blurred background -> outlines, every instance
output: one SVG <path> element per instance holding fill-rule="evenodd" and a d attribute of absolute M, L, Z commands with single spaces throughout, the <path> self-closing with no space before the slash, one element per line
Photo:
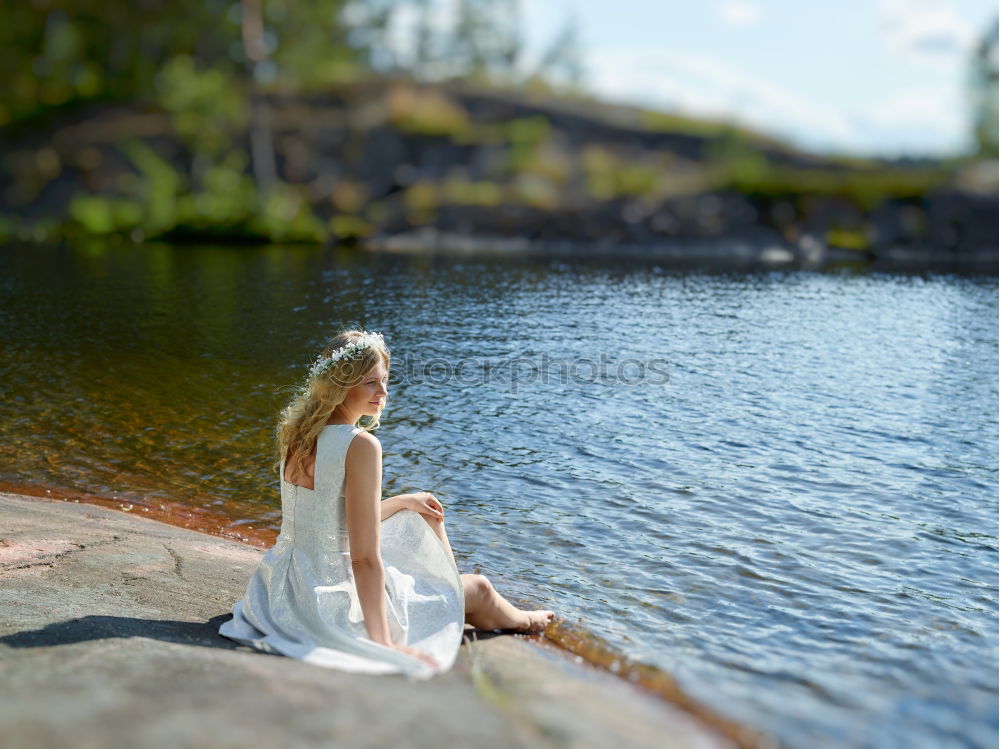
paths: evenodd
<path fill-rule="evenodd" d="M 381 427 L 386 495 L 431 490 L 448 507 L 449 533 L 461 570 L 483 572 L 513 601 L 560 612 L 547 637 L 623 677 L 681 690 L 726 720 L 801 747 L 997 746 L 997 172 L 997 4 L 983 0 L 684 1 L 515 0 L 26 0 L 3 3 L 0 108 L 0 490 L 107 505 L 267 546 L 282 523 L 273 452 L 273 422 L 331 332 L 348 325 L 383 331 L 393 352 L 392 395 Z M 625 363 L 666 362 L 666 379 L 623 377 Z M 464 376 L 429 376 L 430 363 L 445 361 Z M 546 380 L 540 356 L 564 363 Z"/>
<path fill-rule="evenodd" d="M 825 252 L 867 259 L 902 250 L 948 258 L 997 257 L 997 18 L 995 4 L 983 0 L 809 4 L 739 0 L 698 3 L 481 0 L 142 0 L 122 5 L 66 0 L 32 0 L 7 6 L 0 50 L 7 79 L 0 96 L 0 238 L 34 241 L 101 236 L 125 239 L 358 242 L 413 250 L 451 244 L 480 248 L 499 238 L 514 246 L 561 243 L 571 251 L 721 242 L 726 247 L 782 247 L 796 255 Z"/>

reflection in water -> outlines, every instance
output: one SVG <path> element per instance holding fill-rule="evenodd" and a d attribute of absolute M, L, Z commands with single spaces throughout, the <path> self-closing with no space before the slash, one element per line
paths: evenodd
<path fill-rule="evenodd" d="M 941 746 L 959 740 L 984 746 L 996 740 L 997 287 L 995 278 L 804 272 L 668 272 L 649 264 L 573 263 L 543 259 L 406 258 L 310 248 L 87 247 L 8 249 L 0 257 L 0 359 L 6 396 L 0 408 L 0 482 L 88 492 L 158 511 L 182 512 L 174 502 L 222 514 L 252 537 L 267 539 L 281 520 L 271 448 L 274 420 L 327 336 L 343 323 L 384 331 L 394 356 L 390 399 L 379 434 L 385 453 L 385 492 L 433 491 L 448 507 L 450 534 L 461 567 L 486 571 L 511 597 L 556 609 L 568 617 L 567 639 L 593 632 L 620 652 L 674 675 L 682 687 L 725 714 L 799 745 Z M 625 361 L 662 361 L 666 379 L 622 380 L 614 372 Z M 554 360 L 544 381 L 537 372 L 545 356 Z"/>

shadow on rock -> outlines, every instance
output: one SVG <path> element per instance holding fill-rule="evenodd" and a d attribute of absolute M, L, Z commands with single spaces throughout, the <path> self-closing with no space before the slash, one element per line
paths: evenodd
<path fill-rule="evenodd" d="M 150 619 L 97 615 L 92 615 L 48 625 L 40 629 L 18 632 L 0 637 L 0 645 L 16 648 L 43 647 L 102 639 L 140 637 L 190 645 L 227 649 L 235 649 L 240 646 L 218 634 L 218 627 L 232 615 L 227 613 L 212 618 L 205 622 Z"/>

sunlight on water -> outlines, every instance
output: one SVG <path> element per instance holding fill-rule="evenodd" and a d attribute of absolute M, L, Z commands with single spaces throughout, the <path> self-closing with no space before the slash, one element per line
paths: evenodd
<path fill-rule="evenodd" d="M 995 278 L 849 272 L 668 272 L 654 266 L 536 260 L 398 258 L 305 248 L 9 248 L 0 256 L 3 401 L 0 407 L 0 482 L 89 492 L 145 505 L 172 501 L 220 512 L 241 527 L 276 530 L 281 519 L 271 444 L 275 414 L 299 383 L 325 336 L 343 322 L 383 331 L 394 355 L 390 398 L 382 426 L 386 494 L 430 490 L 444 502 L 455 552 L 464 571 L 482 570 L 513 598 L 557 609 L 571 632 L 591 633 L 629 661 L 656 666 L 720 714 L 773 734 L 794 746 L 995 745 L 997 713 L 997 284 Z"/>

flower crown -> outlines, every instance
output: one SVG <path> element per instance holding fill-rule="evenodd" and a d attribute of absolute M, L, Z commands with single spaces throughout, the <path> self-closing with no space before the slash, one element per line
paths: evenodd
<path fill-rule="evenodd" d="M 343 347 L 332 352 L 329 357 L 321 354 L 309 369 L 309 380 L 322 373 L 339 361 L 347 359 L 353 359 L 359 353 L 367 347 L 384 348 L 385 344 L 382 334 L 378 332 L 365 332 L 359 339 Z"/>

